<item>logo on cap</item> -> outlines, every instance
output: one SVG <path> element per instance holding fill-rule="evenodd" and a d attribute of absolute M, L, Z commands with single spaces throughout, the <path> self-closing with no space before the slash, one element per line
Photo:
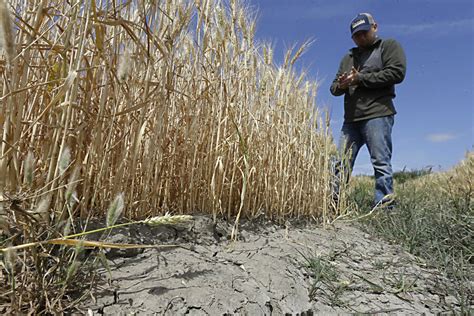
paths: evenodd
<path fill-rule="evenodd" d="M 371 14 L 367 13 L 360 13 L 352 20 L 350 28 L 351 34 L 352 35 L 353 35 L 357 32 L 363 30 L 368 31 L 375 22 Z"/>
<path fill-rule="evenodd" d="M 362 20 L 357 21 L 352 24 L 352 27 L 353 29 L 362 24 L 366 23 L 366 21 L 362 19 Z"/>

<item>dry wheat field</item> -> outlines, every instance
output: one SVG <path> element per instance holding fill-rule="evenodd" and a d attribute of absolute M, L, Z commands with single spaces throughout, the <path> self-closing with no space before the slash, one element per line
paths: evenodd
<path fill-rule="evenodd" d="M 329 117 L 315 103 L 318 83 L 308 80 L 305 74 L 295 70 L 295 63 L 311 43 L 307 42 L 289 49 L 281 65 L 275 65 L 273 45 L 255 40 L 256 16 L 240 0 L 164 0 L 150 1 L 128 0 L 30 0 L 0 0 L 0 202 L 2 257 L 0 311 L 14 314 L 59 313 L 70 310 L 84 298 L 80 293 L 91 289 L 98 279 L 97 266 L 107 266 L 104 249 L 134 247 L 130 245 L 83 240 L 93 221 L 99 219 L 105 227 L 94 227 L 95 233 L 110 234 L 110 227 L 121 225 L 170 225 L 189 220 L 189 215 L 205 214 L 215 222 L 223 219 L 230 223 L 229 240 L 239 240 L 239 222 L 263 217 L 275 223 L 306 219 L 325 224 L 348 214 L 348 205 L 344 189 L 337 206 L 331 204 L 332 160 L 336 150 L 329 128 Z"/>
<path fill-rule="evenodd" d="M 328 155 L 333 150 L 325 118 L 315 105 L 316 83 L 305 80 L 305 76 L 294 72 L 293 65 L 307 44 L 287 53 L 284 65 L 277 67 L 273 64 L 271 46 L 254 42 L 255 22 L 239 1 L 231 1 L 227 7 L 219 1 L 71 1 L 12 1 L 2 3 L 4 53 L 2 63 L 2 112 L 1 182 L 4 193 L 13 192 L 28 198 L 29 205 L 37 205 L 42 201 L 62 219 L 75 216 L 100 215 L 114 197 L 122 195 L 128 216 L 132 218 L 158 214 L 164 211 L 185 212 L 212 212 L 214 216 L 254 216 L 262 212 L 274 218 L 308 215 L 327 216 Z"/>
<path fill-rule="evenodd" d="M 316 83 L 305 80 L 305 75 L 294 72 L 294 64 L 309 43 L 287 52 L 284 65 L 274 66 L 272 46 L 254 41 L 256 20 L 241 2 L 167 0 L 163 1 L 0 1 L 2 38 L 0 123 L 2 141 L 0 147 L 0 194 L 6 226 L 18 228 L 22 233 L 9 242 L 16 244 L 58 238 L 78 228 L 79 219 L 105 215 L 110 205 L 115 205 L 127 219 L 141 219 L 170 212 L 178 214 L 206 213 L 234 220 L 233 235 L 237 236 L 239 219 L 264 215 L 276 220 L 304 216 L 327 220 L 335 215 L 328 211 L 329 156 L 334 149 L 329 133 L 327 119 L 315 106 Z M 34 247 L 20 253 L 26 265 L 38 250 Z M 38 283 L 41 288 L 24 288 L 18 295 L 46 289 L 50 285 Z"/>

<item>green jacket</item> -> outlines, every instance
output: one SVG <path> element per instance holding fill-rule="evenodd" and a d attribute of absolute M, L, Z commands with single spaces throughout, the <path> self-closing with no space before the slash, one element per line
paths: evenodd
<path fill-rule="evenodd" d="M 339 96 L 344 94 L 344 122 L 352 122 L 391 115 L 396 113 L 393 103 L 393 98 L 395 98 L 395 89 L 394 85 L 403 81 L 406 71 L 406 58 L 403 50 L 400 44 L 396 41 L 392 39 L 382 40 L 379 37 L 369 49 L 353 48 L 343 58 L 336 76 L 330 88 L 331 93 L 335 96 Z M 344 90 L 338 88 L 337 78 L 344 72 L 350 72 L 353 66 L 359 70 L 359 84 Z"/>

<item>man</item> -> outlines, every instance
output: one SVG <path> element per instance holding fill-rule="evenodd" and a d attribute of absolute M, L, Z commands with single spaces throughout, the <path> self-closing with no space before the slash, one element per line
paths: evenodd
<path fill-rule="evenodd" d="M 391 134 L 396 112 L 393 102 L 395 95 L 394 85 L 402 82 L 406 72 L 406 58 L 403 50 L 399 43 L 392 39 L 383 40 L 377 36 L 378 27 L 372 16 L 367 13 L 360 13 L 351 22 L 350 29 L 352 38 L 357 47 L 352 48 L 343 58 L 336 76 L 330 88 L 331 93 L 335 96 L 344 95 L 344 122 L 342 127 L 339 148 L 341 155 L 348 155 L 348 165 L 349 169 L 345 175 L 348 179 L 360 148 L 365 144 L 368 148 L 375 175 L 375 205 L 390 204 L 393 200 L 393 182 L 391 161 L 392 153 L 392 143 Z M 337 176 L 341 171 L 341 163 L 336 169 Z M 336 195 L 338 193 L 340 183 L 336 183 Z"/>

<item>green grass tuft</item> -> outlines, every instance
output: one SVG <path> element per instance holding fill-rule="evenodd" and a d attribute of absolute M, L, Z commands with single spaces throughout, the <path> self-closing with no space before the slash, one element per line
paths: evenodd
<path fill-rule="evenodd" d="M 474 262 L 474 156 L 471 152 L 461 164 L 450 171 L 442 173 L 433 173 L 428 169 L 398 173 L 395 178 L 396 206 L 393 211 L 379 211 L 360 220 L 366 230 L 389 241 L 400 244 L 409 252 L 422 258 L 430 265 L 443 271 L 458 284 L 457 293 L 459 301 L 464 307 L 468 306 L 468 297 L 473 297 L 472 289 L 468 284 L 474 280 L 472 274 Z M 359 214 L 367 214 L 371 208 L 374 182 L 372 178 L 366 177 L 355 177 L 352 182 L 350 197 Z"/>

